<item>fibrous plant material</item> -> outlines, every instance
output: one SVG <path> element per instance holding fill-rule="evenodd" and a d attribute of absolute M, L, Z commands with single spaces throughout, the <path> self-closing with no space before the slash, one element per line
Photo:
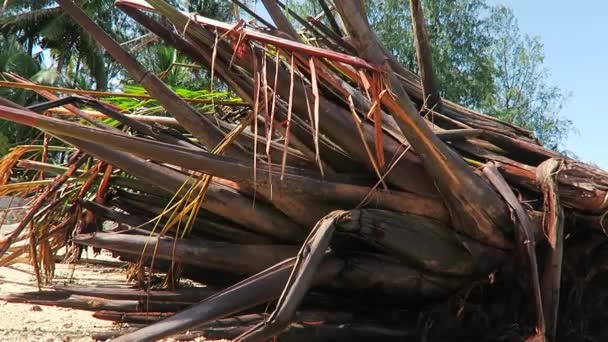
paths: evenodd
<path fill-rule="evenodd" d="M 543 224 L 543 230 L 546 235 L 549 248 L 545 262 L 545 272 L 541 281 L 544 314 L 546 318 L 546 323 L 547 337 L 551 340 L 556 339 L 558 324 L 562 273 L 562 269 L 564 246 L 564 211 L 560 204 L 558 193 L 558 186 L 556 180 L 562 166 L 562 160 L 558 159 L 548 159 L 537 168 L 537 178 L 541 185 L 543 196 L 543 205 L 544 209 Z"/>
<path fill-rule="evenodd" d="M 121 103 L 130 93 L 101 93 L 41 86 L 12 73 L 0 85 L 31 89 L 49 100 L 26 108 L 0 98 L 0 118 L 43 130 L 43 142 L 17 147 L 1 161 L 0 194 L 31 198 L 29 211 L 18 228 L 0 239 L 0 266 L 18 261 L 26 253 L 39 274 L 52 275 L 53 254 L 70 245 L 66 257 L 74 261 L 85 246 L 107 250 L 131 264 L 129 275 L 139 289 L 60 287 L 55 291 L 9 297 L 13 300 L 98 310 L 97 318 L 148 325 L 119 337 L 115 341 L 148 341 L 192 331 L 181 338 L 222 337 L 250 340 L 279 336 L 280 340 L 355 338 L 440 341 L 448 339 L 471 340 L 567 340 L 574 332 L 587 336 L 605 336 L 593 322 L 601 321 L 605 277 L 608 173 L 541 147 L 531 132 L 465 108 L 441 97 L 433 72 L 430 41 L 424 16 L 424 1 L 411 0 L 411 12 L 420 78 L 405 68 L 387 51 L 369 26 L 362 1 L 319 1 L 322 15 L 305 19 L 278 0 L 262 1 L 274 23 L 258 18 L 267 31 L 248 22 L 224 23 L 182 11 L 162 0 L 120 0 L 115 4 L 131 18 L 212 75 L 214 84 L 230 90 L 238 100 L 220 100 L 212 90 L 192 100 L 178 95 L 142 65 L 69 0 L 57 0 L 63 10 L 89 33 L 149 94 L 132 94 L 138 105 Z M 213 287 L 178 288 L 180 276 L 200 281 Z M 166 290 L 151 288 L 156 272 L 163 272 Z M 165 108 L 150 109 L 148 100 L 155 100 Z M 244 11 L 255 17 L 245 3 L 235 1 Z M 573 324 L 574 317 L 584 317 L 584 324 Z M 595 309 L 582 315 L 589 302 Z"/>

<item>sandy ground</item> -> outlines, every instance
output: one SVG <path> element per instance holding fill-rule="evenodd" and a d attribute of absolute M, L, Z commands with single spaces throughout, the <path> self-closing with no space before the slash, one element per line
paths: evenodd
<path fill-rule="evenodd" d="M 40 341 L 44 342 L 69 341 L 93 341 L 90 334 L 108 331 L 124 332 L 131 327 L 125 324 L 116 324 L 110 321 L 98 320 L 92 316 L 93 312 L 66 308 L 25 304 L 9 303 L 0 299 L 0 342 L 9 341 Z M 78 264 L 56 264 L 55 274 L 52 285 L 75 285 L 117 287 L 127 287 L 126 274 L 122 268 L 99 265 L 99 263 L 106 263 L 122 264 L 103 251 L 101 255 L 95 256 L 91 253 L 83 253 L 83 257 Z M 31 266 L 27 264 L 19 263 L 6 267 L 0 267 L 0 295 L 33 291 L 37 290 L 35 275 Z M 11 217 L 10 224 L 0 224 L 0 235 L 7 234 L 16 227 L 18 219 Z M 2 199 L 0 195 L 0 215 L 2 215 Z M 205 338 L 196 338 L 195 342 L 205 341 Z M 172 342 L 174 339 L 167 339 L 163 342 Z"/>
<path fill-rule="evenodd" d="M 41 341 L 45 342 L 64 341 L 92 341 L 90 335 L 95 332 L 110 331 L 122 331 L 129 327 L 114 324 L 114 322 L 99 320 L 91 316 L 93 312 L 57 307 L 10 303 L 0 300 L 0 341 Z M 53 284 L 58 285 L 114 286 L 121 287 L 127 286 L 125 273 L 119 268 L 106 267 L 95 264 L 87 263 L 87 259 L 110 261 L 114 260 L 108 255 L 102 255 L 95 257 L 90 254 L 85 254 L 85 259 L 77 265 L 57 264 Z M 31 266 L 19 263 L 8 267 L 0 267 L 0 295 L 33 291 L 37 290 L 35 277 Z M 24 206 L 27 200 L 0 196 L 0 235 L 7 234 L 17 227 L 19 219 L 24 213 Z M 6 211 L 6 207 L 17 207 Z"/>
<path fill-rule="evenodd" d="M 99 320 L 93 317 L 91 311 L 86 311 L 55 307 L 10 303 L 0 300 L 0 341 L 41 341 L 45 342 L 66 341 L 92 341 L 90 333 L 113 330 L 119 331 L 127 326 L 116 325 L 112 322 Z M 125 274 L 119 269 L 83 263 L 76 265 L 57 264 L 53 284 L 100 286 L 126 286 Z M 16 264 L 12 266 L 0 268 L 0 294 L 34 291 L 37 289 L 35 279 L 31 266 L 23 264 Z M 101 259 L 109 260 L 109 256 L 102 256 Z"/>

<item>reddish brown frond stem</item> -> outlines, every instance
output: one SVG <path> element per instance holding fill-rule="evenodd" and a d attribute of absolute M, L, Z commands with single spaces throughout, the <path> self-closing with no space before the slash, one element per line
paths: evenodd
<path fill-rule="evenodd" d="M 0 257 L 4 255 L 13 242 L 27 226 L 42 207 L 50 196 L 54 195 L 57 190 L 70 178 L 83 163 L 87 160 L 88 156 L 79 151 L 77 151 L 71 158 L 69 169 L 63 174 L 56 177 L 51 184 L 46 187 L 43 193 L 38 196 L 32 204 L 30 209 L 26 215 L 15 229 L 1 242 L 0 249 Z"/>

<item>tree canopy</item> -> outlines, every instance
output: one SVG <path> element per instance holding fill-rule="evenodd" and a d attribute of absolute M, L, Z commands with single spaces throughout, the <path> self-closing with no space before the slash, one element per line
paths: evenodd
<path fill-rule="evenodd" d="M 549 71 L 544 65 L 543 44 L 539 37 L 532 37 L 521 32 L 512 10 L 505 6 L 490 6 L 483 0 L 427 0 L 423 2 L 433 57 L 433 64 L 442 96 L 448 99 L 534 131 L 540 140 L 551 149 L 559 149 L 561 143 L 572 129 L 572 122 L 559 115 L 568 96 L 563 90 L 550 84 Z M 416 56 L 413 41 L 409 1 L 389 0 L 367 0 L 369 18 L 376 32 L 387 48 L 409 69 L 417 70 Z"/>

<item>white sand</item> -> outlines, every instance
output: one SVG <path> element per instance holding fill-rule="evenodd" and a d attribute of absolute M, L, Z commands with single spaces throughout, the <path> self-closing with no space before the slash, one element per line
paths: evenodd
<path fill-rule="evenodd" d="M 8 303 L 0 299 L 0 341 L 84 341 L 91 342 L 91 333 L 113 330 L 120 330 L 126 328 L 109 321 L 98 320 L 92 316 L 93 311 L 86 311 L 47 306 L 38 306 L 27 304 Z M 53 284 L 101 286 L 126 286 L 125 275 L 121 270 L 95 265 L 80 264 L 76 265 L 57 264 Z M 31 266 L 23 264 L 16 264 L 12 266 L 0 268 L 0 294 L 18 293 L 37 290 L 35 279 Z M 107 260 L 108 256 L 101 256 Z"/>

